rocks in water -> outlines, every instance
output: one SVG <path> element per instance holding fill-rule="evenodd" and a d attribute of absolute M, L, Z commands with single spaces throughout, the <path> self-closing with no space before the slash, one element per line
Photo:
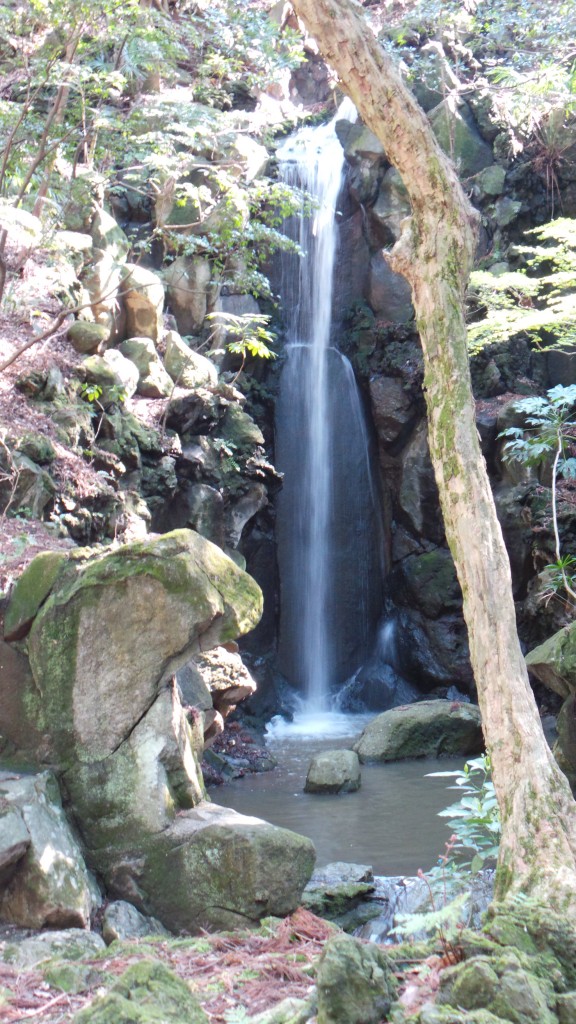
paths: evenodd
<path fill-rule="evenodd" d="M 76 961 L 88 957 L 93 957 L 106 948 L 104 940 L 97 933 L 77 928 L 63 930 L 46 931 L 35 935 L 10 939 L 0 944 L 0 958 L 6 963 L 26 969 L 46 960 L 57 959 L 67 961 Z"/>
<path fill-rule="evenodd" d="M 354 792 L 360 788 L 361 782 L 360 764 L 357 753 L 350 750 L 333 750 L 331 751 L 324 751 L 314 757 L 310 763 L 304 788 L 305 792 L 331 794 Z"/>
<path fill-rule="evenodd" d="M 169 936 L 169 932 L 165 929 L 161 923 L 153 918 L 144 916 L 131 904 L 120 900 L 108 903 L 104 912 L 102 926 L 102 933 L 104 941 L 108 945 L 115 941 L 120 941 L 136 939 L 152 936 Z"/>
<path fill-rule="evenodd" d="M 471 755 L 480 753 L 484 748 L 480 712 L 477 706 L 442 700 L 431 700 L 389 710 L 380 715 L 367 725 L 354 748 L 362 762 L 401 760 L 405 758 L 434 757 L 445 755 Z"/>
<path fill-rule="evenodd" d="M 302 905 L 315 914 L 335 922 L 346 931 L 351 931 L 357 927 L 380 913 L 380 904 L 371 903 L 367 898 L 375 891 L 375 882 L 371 866 L 344 862 L 333 862 L 321 868 L 316 868 L 303 893 Z"/>
<path fill-rule="evenodd" d="M 394 974 L 395 967 L 389 957 L 377 946 L 364 943 L 347 935 L 337 935 L 327 941 L 317 969 L 318 1011 L 317 1024 L 377 1024 L 387 1016 L 397 992 L 397 984 Z"/>
<path fill-rule="evenodd" d="M 23 927 L 41 928 L 45 926 L 86 928 L 89 924 L 91 912 L 100 902 L 97 887 L 88 874 L 79 845 L 71 831 L 62 808 L 57 784 L 53 774 L 47 772 L 33 776 L 0 775 L 0 805 L 9 811 L 0 815 L 3 838 L 9 825 L 8 847 L 5 851 L 4 866 L 13 868 L 0 896 L 0 918 Z M 0 861 L 2 857 L 3 840 L 0 844 Z"/>
<path fill-rule="evenodd" d="M 108 994 L 96 1000 L 75 1017 L 75 1024 L 161 1024 L 208 1024 L 208 1018 L 185 981 L 159 961 L 144 960 L 130 966 L 115 983 Z"/>

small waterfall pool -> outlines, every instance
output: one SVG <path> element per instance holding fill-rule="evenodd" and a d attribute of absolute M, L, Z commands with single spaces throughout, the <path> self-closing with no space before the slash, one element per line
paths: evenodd
<path fill-rule="evenodd" d="M 440 761 L 430 759 L 362 766 L 362 785 L 358 792 L 339 795 L 316 795 L 302 792 L 311 756 L 322 750 L 350 747 L 370 716 L 346 716 L 335 713 L 329 717 L 296 716 L 294 723 L 273 727 L 266 746 L 280 763 L 276 770 L 237 779 L 211 792 L 214 801 L 244 814 L 256 816 L 310 837 L 316 846 L 318 867 L 337 860 L 368 864 L 380 875 L 415 875 L 419 868 L 426 870 L 435 864 L 450 835 L 444 819 L 437 817 L 438 812 L 458 798 L 449 790 L 450 778 L 424 778 L 428 772 L 456 770 L 462 767 L 463 759 L 444 758 Z"/>

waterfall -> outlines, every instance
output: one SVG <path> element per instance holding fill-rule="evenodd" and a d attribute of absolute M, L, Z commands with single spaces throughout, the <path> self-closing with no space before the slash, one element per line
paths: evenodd
<path fill-rule="evenodd" d="M 377 491 L 372 477 L 368 437 L 362 405 L 351 366 L 335 345 L 337 330 L 337 277 L 346 267 L 337 267 L 338 233 L 336 209 L 342 182 L 344 155 L 335 130 L 336 121 L 354 110 L 348 100 L 348 112 L 341 108 L 331 124 L 299 132 L 278 151 L 282 178 L 289 184 L 300 186 L 314 198 L 312 216 L 303 215 L 287 230 L 299 243 L 304 256 L 284 255 L 280 287 L 287 327 L 286 358 L 281 377 L 276 417 L 276 462 L 285 479 L 278 503 L 278 556 L 280 575 L 280 614 L 279 667 L 291 684 L 304 694 L 308 712 L 328 710 L 333 689 L 359 667 L 370 643 L 381 606 L 380 514 Z"/>

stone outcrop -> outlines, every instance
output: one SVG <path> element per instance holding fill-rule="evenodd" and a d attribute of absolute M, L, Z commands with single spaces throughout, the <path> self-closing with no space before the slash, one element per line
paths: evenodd
<path fill-rule="evenodd" d="M 392 761 L 406 758 L 433 757 L 444 755 L 471 755 L 480 753 L 484 748 L 479 709 L 474 705 L 442 700 L 430 700 L 384 712 L 368 724 L 354 747 L 361 762 Z"/>

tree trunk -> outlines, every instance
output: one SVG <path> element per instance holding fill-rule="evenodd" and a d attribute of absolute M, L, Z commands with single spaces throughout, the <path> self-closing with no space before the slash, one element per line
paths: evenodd
<path fill-rule="evenodd" d="M 412 214 L 390 256 L 391 266 L 409 280 L 423 349 L 430 452 L 438 486 L 447 539 L 453 555 L 461 588 L 486 742 L 492 761 L 494 782 L 502 818 L 502 835 L 496 885 L 497 899 L 513 892 L 527 892 L 576 919 L 576 808 L 567 781 L 555 763 L 544 738 L 517 635 L 509 563 L 478 439 L 468 362 L 464 298 L 475 247 L 477 217 L 464 194 L 452 165 L 441 151 L 427 119 L 368 26 L 360 6 L 352 0 L 293 0 L 294 6 L 369 127 L 382 142 L 388 159 L 399 171 L 410 196 Z"/>

